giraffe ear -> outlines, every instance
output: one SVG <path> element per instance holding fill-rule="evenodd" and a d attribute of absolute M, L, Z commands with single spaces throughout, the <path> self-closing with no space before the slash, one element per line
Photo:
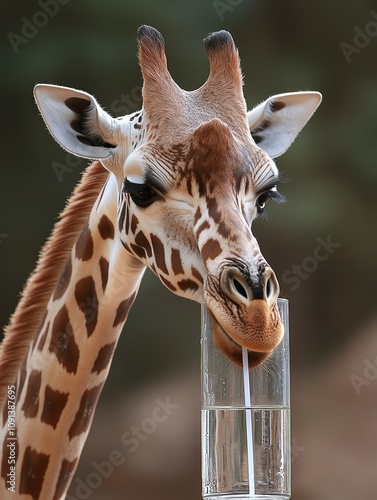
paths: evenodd
<path fill-rule="evenodd" d="M 267 152 L 271 158 L 277 157 L 283 154 L 289 147 L 318 107 L 322 99 L 321 93 L 316 92 L 296 92 L 276 95 L 266 100 L 250 111 L 248 113 L 248 120 L 251 134 L 257 145 Z"/>
<path fill-rule="evenodd" d="M 102 109 L 93 96 L 84 92 L 65 87 L 51 85 L 39 84 L 34 87 L 34 96 L 39 109 L 50 133 L 62 147 L 70 153 L 83 158 L 104 160 L 112 155 L 112 148 L 116 147 L 112 142 L 116 125 L 115 120 Z"/>

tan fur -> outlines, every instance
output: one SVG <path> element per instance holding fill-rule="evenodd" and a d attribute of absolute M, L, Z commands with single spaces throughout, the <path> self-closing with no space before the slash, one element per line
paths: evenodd
<path fill-rule="evenodd" d="M 240 61 L 238 52 L 230 35 L 227 35 L 223 43 L 213 47 L 205 41 L 206 48 L 210 66 L 210 73 L 208 81 L 208 84 L 224 87 L 231 86 L 234 95 L 235 90 L 242 91 L 243 80 L 240 65 Z"/>
<path fill-rule="evenodd" d="M 145 27 L 139 31 L 139 60 L 143 78 L 143 107 L 146 115 L 151 123 L 162 124 L 174 117 L 178 111 L 180 103 L 181 90 L 172 78 L 168 70 L 164 41 L 161 35 Z"/>
<path fill-rule="evenodd" d="M 256 366 L 266 359 L 280 342 L 284 334 L 283 328 L 278 310 L 275 303 L 270 314 L 268 304 L 263 300 L 253 300 L 247 312 L 247 321 L 243 318 L 245 322 L 242 326 L 235 321 L 229 324 L 228 318 L 225 318 L 224 325 L 220 325 L 223 318 L 217 318 L 218 323 L 214 320 L 214 335 L 215 341 L 221 352 L 239 366 L 242 366 L 242 350 L 241 346 L 245 346 L 249 351 L 249 364 L 250 368 Z M 246 325 L 249 327 L 244 332 Z"/>
<path fill-rule="evenodd" d="M 147 133 L 154 139 L 159 136 L 163 137 L 163 143 L 184 141 L 199 125 L 210 120 L 215 116 L 230 126 L 233 132 L 240 137 L 242 141 L 251 142 L 249 127 L 247 120 L 247 107 L 242 91 L 243 79 L 238 52 L 229 33 L 220 43 L 211 43 L 211 37 L 207 37 L 205 44 L 210 66 L 210 72 L 207 80 L 198 90 L 186 91 L 180 88 L 169 73 L 163 38 L 159 36 L 153 31 L 146 28 L 139 33 L 139 58 L 143 79 L 143 107 L 147 122 Z"/>
<path fill-rule="evenodd" d="M 30 346 L 38 332 L 49 299 L 54 290 L 73 245 L 95 202 L 109 174 L 98 161 L 89 166 L 68 202 L 53 230 L 51 235 L 42 249 L 36 268 L 29 278 L 23 291 L 22 296 L 17 308 L 5 330 L 5 338 L 0 348 L 0 407 L 2 407 L 8 384 L 13 383 Z"/>

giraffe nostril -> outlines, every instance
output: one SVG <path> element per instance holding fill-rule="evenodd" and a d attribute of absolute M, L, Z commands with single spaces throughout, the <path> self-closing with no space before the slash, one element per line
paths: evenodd
<path fill-rule="evenodd" d="M 271 294 L 272 290 L 271 281 L 272 280 L 268 279 L 266 285 L 266 297 L 269 298 Z"/>
<path fill-rule="evenodd" d="M 268 303 L 271 305 L 275 302 L 279 294 L 280 289 L 275 275 L 271 269 L 270 274 L 270 275 L 269 275 L 266 281 L 265 288 L 266 298 Z"/>
<path fill-rule="evenodd" d="M 275 302 L 279 293 L 279 286 L 273 270 L 269 268 L 264 269 L 263 275 L 253 281 L 251 274 L 248 276 L 244 275 L 237 267 L 229 267 L 221 274 L 220 283 L 223 290 L 230 299 L 237 304 L 247 304 L 254 300 L 265 300 L 271 307 Z"/>
<path fill-rule="evenodd" d="M 220 279 L 220 285 L 222 289 L 225 293 L 235 304 L 248 302 L 253 299 L 252 291 L 244 278 L 238 269 L 234 267 L 226 268 L 222 273 Z"/>
<path fill-rule="evenodd" d="M 234 277 L 233 278 L 233 285 L 235 289 L 238 293 L 239 294 L 246 299 L 250 298 L 249 297 L 249 295 L 246 289 L 241 282 Z"/>

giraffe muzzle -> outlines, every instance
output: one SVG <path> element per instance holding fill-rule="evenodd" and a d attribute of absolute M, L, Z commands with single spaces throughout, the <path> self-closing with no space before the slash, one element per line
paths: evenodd
<path fill-rule="evenodd" d="M 223 268 L 217 282 L 219 294 L 216 298 L 216 279 L 206 283 L 212 291 L 206 294 L 206 301 L 214 321 L 214 339 L 221 352 L 237 365 L 242 366 L 242 346 L 249 350 L 249 362 L 250 368 L 254 367 L 263 362 L 268 357 L 281 341 L 283 334 L 283 330 L 277 306 L 277 300 L 279 293 L 279 285 L 274 272 L 268 265 L 263 266 L 258 273 L 253 275 L 247 267 L 231 265 Z"/>
<path fill-rule="evenodd" d="M 265 300 L 270 307 L 274 306 L 279 294 L 279 285 L 274 272 L 271 268 L 266 267 L 262 273 L 254 280 L 240 271 L 237 267 L 227 267 L 222 273 L 220 279 L 220 286 L 229 299 L 233 302 L 237 304 L 248 306 L 252 300 Z"/>

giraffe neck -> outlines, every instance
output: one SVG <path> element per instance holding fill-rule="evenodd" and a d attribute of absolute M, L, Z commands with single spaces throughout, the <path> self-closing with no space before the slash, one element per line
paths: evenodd
<path fill-rule="evenodd" d="M 115 176 L 111 175 L 98 198 L 69 255 L 60 278 L 48 302 L 44 318 L 18 374 L 15 389 L 17 396 L 15 429 L 17 434 L 16 492 L 34 500 L 47 498 L 56 499 L 63 498 L 67 490 L 89 431 L 96 404 L 107 376 L 114 351 L 123 325 L 137 292 L 145 268 L 125 251 L 116 235 L 118 230 L 116 225 L 118 190 Z M 7 498 L 7 467 L 6 412 L 4 407 L 2 436 L 4 444 L 1 465 L 1 498 Z"/>

